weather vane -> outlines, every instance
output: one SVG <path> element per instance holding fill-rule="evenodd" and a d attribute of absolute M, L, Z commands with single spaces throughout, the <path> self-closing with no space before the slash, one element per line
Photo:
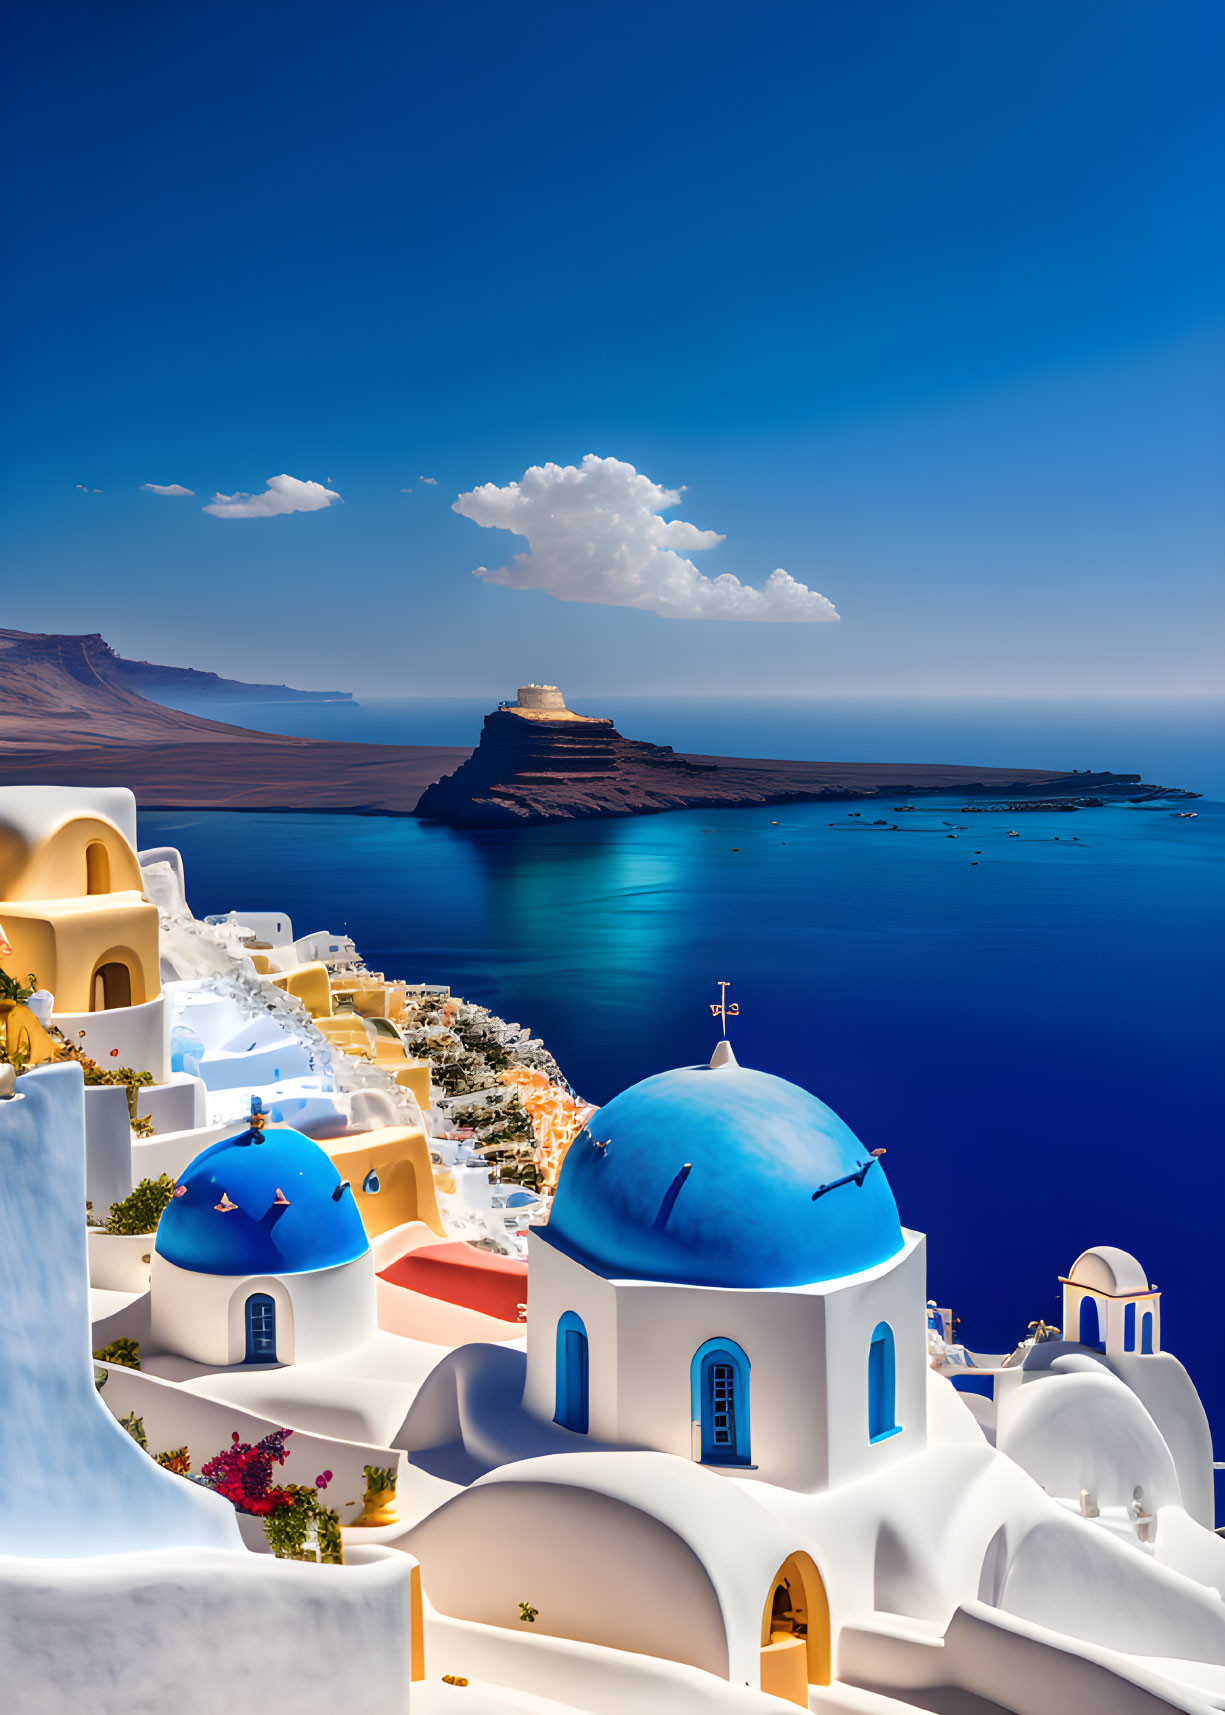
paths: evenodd
<path fill-rule="evenodd" d="M 738 1003 L 728 1003 L 726 999 L 726 990 L 732 985 L 726 981 L 719 981 L 718 985 L 721 991 L 719 1003 L 709 1003 L 712 1016 L 722 1019 L 722 1034 L 726 1039 L 727 1031 L 727 1018 L 739 1016 L 739 1008 Z"/>

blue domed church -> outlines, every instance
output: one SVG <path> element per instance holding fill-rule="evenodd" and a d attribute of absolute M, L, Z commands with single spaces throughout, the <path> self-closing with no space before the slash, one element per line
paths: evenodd
<path fill-rule="evenodd" d="M 525 1404 L 537 1415 L 600 1442 L 652 1448 L 801 1491 L 817 1491 L 863 1475 L 926 1445 L 925 1255 L 923 1237 L 903 1230 L 881 1160 L 819 1099 L 784 1079 L 740 1067 L 724 1041 L 709 1065 L 669 1071 L 635 1084 L 600 1109 L 566 1155 L 549 1223 L 529 1235 L 528 1359 Z"/>
<path fill-rule="evenodd" d="M 327 1153 L 317 1144 L 291 1127 L 264 1128 L 259 1123 L 202 1151 L 180 1175 L 176 1193 L 158 1224 L 151 1268 L 151 1335 L 160 1349 L 212 1366 L 314 1361 L 351 1348 L 376 1331 L 376 1292 L 373 1259 L 357 1203 Z"/>

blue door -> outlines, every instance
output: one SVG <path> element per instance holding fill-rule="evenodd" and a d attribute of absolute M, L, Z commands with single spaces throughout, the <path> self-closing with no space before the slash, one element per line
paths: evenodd
<path fill-rule="evenodd" d="M 588 1340 L 583 1321 L 573 1312 L 567 1311 L 559 1321 L 557 1330 L 556 1367 L 555 1422 L 577 1433 L 587 1433 L 589 1417 L 589 1375 Z"/>
<path fill-rule="evenodd" d="M 1136 1306 L 1134 1302 L 1129 1302 L 1125 1305 L 1124 1314 L 1124 1351 L 1133 1352 L 1136 1346 Z"/>
<path fill-rule="evenodd" d="M 1141 1320 L 1141 1349 L 1142 1355 L 1151 1355 L 1153 1351 L 1153 1315 L 1151 1311 L 1144 1311 Z"/>
<path fill-rule="evenodd" d="M 691 1367 L 691 1390 L 693 1419 L 699 1426 L 701 1462 L 721 1465 L 748 1465 L 751 1460 L 749 1424 L 749 1362 L 742 1349 L 733 1342 L 720 1339 L 706 1342 L 695 1355 Z"/>
<path fill-rule="evenodd" d="M 276 1362 L 276 1346 L 275 1302 L 268 1294 L 253 1294 L 247 1299 L 245 1309 L 246 1333 L 246 1350 L 245 1361 L 249 1363 Z"/>

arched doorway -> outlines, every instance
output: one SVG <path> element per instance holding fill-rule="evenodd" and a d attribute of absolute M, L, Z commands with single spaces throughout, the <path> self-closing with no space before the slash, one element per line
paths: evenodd
<path fill-rule="evenodd" d="M 91 1010 L 96 1012 L 129 1007 L 133 1004 L 131 972 L 126 964 L 116 961 L 111 961 L 98 967 L 94 977 Z"/>
<path fill-rule="evenodd" d="M 245 1327 L 246 1345 L 244 1361 L 248 1363 L 271 1363 L 277 1361 L 276 1337 L 276 1309 L 274 1299 L 268 1294 L 259 1293 L 248 1296 L 245 1306 Z"/>
<path fill-rule="evenodd" d="M 102 841 L 94 840 L 87 844 L 85 853 L 87 882 L 86 891 L 88 895 L 104 894 L 111 892 L 110 877 L 110 860 L 106 846 Z"/>
<path fill-rule="evenodd" d="M 556 1374 L 555 1423 L 576 1433 L 587 1433 L 589 1420 L 589 1358 L 587 1332 L 581 1319 L 574 1311 L 566 1311 L 558 1321 L 556 1339 Z"/>
<path fill-rule="evenodd" d="M 1079 1344 L 1100 1349 L 1102 1342 L 1097 1302 L 1094 1298 L 1087 1294 L 1081 1298 L 1079 1309 Z"/>
<path fill-rule="evenodd" d="M 761 1690 L 805 1708 L 809 1706 L 808 1686 L 831 1684 L 831 1649 L 829 1608 L 824 1583 L 811 1556 L 798 1551 L 787 1558 L 772 1581 L 763 1610 L 761 1641 Z"/>
<path fill-rule="evenodd" d="M 1153 1315 L 1151 1311 L 1145 1311 L 1141 1318 L 1141 1355 L 1151 1355 L 1153 1351 Z"/>

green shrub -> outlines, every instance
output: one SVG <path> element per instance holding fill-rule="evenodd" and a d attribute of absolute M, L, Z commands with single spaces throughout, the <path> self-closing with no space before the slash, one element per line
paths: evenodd
<path fill-rule="evenodd" d="M 105 1227 L 106 1233 L 129 1235 L 154 1233 L 161 1215 L 174 1196 L 177 1182 L 164 1173 L 155 1180 L 144 1178 L 127 1197 L 112 1204 Z"/>
<path fill-rule="evenodd" d="M 136 1071 L 129 1067 L 103 1068 L 90 1061 L 82 1060 L 85 1084 L 92 1086 L 107 1085 L 126 1085 L 130 1087 L 150 1086 L 155 1082 L 152 1072 L 146 1070 Z"/>
<path fill-rule="evenodd" d="M 119 1421 L 137 1443 L 141 1447 L 147 1451 L 148 1447 L 147 1435 L 144 1428 L 143 1419 L 131 1412 Z"/>
<path fill-rule="evenodd" d="M 275 1556 L 283 1558 L 315 1558 L 310 1546 L 313 1537 L 319 1563 L 344 1564 L 343 1545 L 338 1513 L 320 1503 L 318 1488 L 290 1483 L 283 1490 L 285 1501 L 264 1517 L 265 1537 Z"/>
<path fill-rule="evenodd" d="M 343 1543 L 338 1513 L 333 1509 L 319 1506 L 316 1530 L 320 1563 L 344 1565 Z"/>
<path fill-rule="evenodd" d="M 93 1352 L 94 1358 L 105 1363 L 110 1363 L 137 1370 L 141 1368 L 139 1354 L 139 1341 L 125 1337 L 120 1337 L 110 1342 L 104 1347 Z"/>
<path fill-rule="evenodd" d="M 25 985 L 0 968 L 0 1001 L 12 1001 L 23 1005 L 39 987 L 38 978 L 34 973 L 28 973 Z"/>

